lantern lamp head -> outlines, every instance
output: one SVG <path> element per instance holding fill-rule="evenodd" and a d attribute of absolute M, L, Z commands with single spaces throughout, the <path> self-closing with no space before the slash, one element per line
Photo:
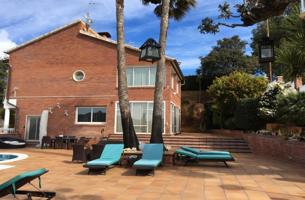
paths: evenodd
<path fill-rule="evenodd" d="M 274 47 L 274 42 L 268 37 L 266 37 L 262 39 L 259 44 L 259 62 L 262 63 L 273 62 L 275 60 Z"/>
<path fill-rule="evenodd" d="M 160 60 L 161 56 L 160 54 L 160 50 L 161 46 L 154 40 L 155 39 L 149 38 L 140 48 L 141 51 L 139 59 L 141 61 L 156 62 L 154 61 Z"/>

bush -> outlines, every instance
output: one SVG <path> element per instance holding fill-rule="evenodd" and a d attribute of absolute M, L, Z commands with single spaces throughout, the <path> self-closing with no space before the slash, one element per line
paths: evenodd
<path fill-rule="evenodd" d="M 242 130 L 258 130 L 264 127 L 265 123 L 258 115 L 258 110 L 259 100 L 256 98 L 251 98 L 249 99 L 244 99 L 240 100 L 237 106 L 234 114 L 235 124 L 236 128 Z"/>
<path fill-rule="evenodd" d="M 281 88 L 277 85 L 273 86 L 275 87 L 271 87 L 263 94 L 258 103 L 258 114 L 261 118 L 266 120 L 268 122 L 273 122 L 276 118 L 276 114 L 278 107 L 278 102 L 277 97 L 281 92 Z"/>
<path fill-rule="evenodd" d="M 287 95 L 283 95 L 279 96 L 278 101 L 279 107 L 278 105 L 277 116 L 279 121 L 283 123 L 290 124 L 298 125 L 299 126 L 305 126 L 305 92 L 302 92 L 298 93 L 291 93 Z"/>
<path fill-rule="evenodd" d="M 254 77 L 248 74 L 240 72 L 233 72 L 232 74 L 218 78 L 214 80 L 213 84 L 209 87 L 208 92 L 212 98 L 215 106 L 219 111 L 221 120 L 221 124 L 224 125 L 224 122 L 230 118 L 233 118 L 237 103 L 242 99 L 247 98 L 255 98 L 259 97 L 263 94 L 267 87 L 267 81 L 263 78 Z"/>

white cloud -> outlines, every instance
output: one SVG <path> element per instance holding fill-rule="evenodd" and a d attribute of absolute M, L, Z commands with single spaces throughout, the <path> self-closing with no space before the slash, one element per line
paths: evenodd
<path fill-rule="evenodd" d="M 16 46 L 16 43 L 9 39 L 9 35 L 7 31 L 3 29 L 1 29 L 0 32 L 0 59 L 1 59 L 7 56 L 8 55 L 3 52 L 5 51 Z"/>

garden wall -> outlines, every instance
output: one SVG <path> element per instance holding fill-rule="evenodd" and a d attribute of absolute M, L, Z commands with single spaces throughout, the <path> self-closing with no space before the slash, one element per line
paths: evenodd
<path fill-rule="evenodd" d="M 265 136 L 250 134 L 243 134 L 243 136 L 250 148 L 253 153 L 262 155 L 271 156 L 276 158 L 280 158 L 294 161 L 305 164 L 305 142 L 292 141 L 288 141 L 278 137 L 272 136 Z"/>

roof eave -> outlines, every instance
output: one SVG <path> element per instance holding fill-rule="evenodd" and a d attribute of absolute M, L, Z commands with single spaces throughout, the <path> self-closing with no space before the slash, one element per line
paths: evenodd
<path fill-rule="evenodd" d="M 51 31 L 45 34 L 39 36 L 33 39 L 23 43 L 4 52 L 4 53 L 9 54 L 24 47 L 29 45 L 33 43 L 41 40 L 51 35 L 63 30 L 72 26 L 78 23 L 83 22 L 79 19 L 77 20 L 76 20 L 68 24 Z"/>

